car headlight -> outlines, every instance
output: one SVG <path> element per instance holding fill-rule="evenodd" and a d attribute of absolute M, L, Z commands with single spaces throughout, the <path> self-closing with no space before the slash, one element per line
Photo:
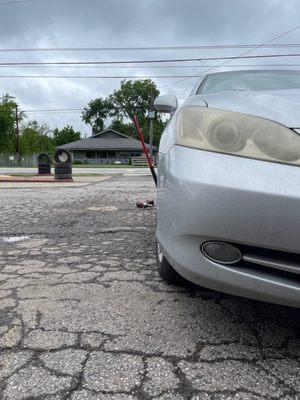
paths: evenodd
<path fill-rule="evenodd" d="M 296 133 L 292 130 L 278 123 L 265 119 L 244 114 L 216 109 L 201 107 L 187 107 L 180 109 L 176 116 L 176 143 L 184 146 L 250 158 L 300 165 L 300 135 Z"/>

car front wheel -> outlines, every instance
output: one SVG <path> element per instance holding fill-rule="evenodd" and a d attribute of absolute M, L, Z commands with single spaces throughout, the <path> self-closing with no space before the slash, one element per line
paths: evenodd
<path fill-rule="evenodd" d="M 165 257 L 163 253 L 162 249 L 158 242 L 157 241 L 156 248 L 157 269 L 157 270 L 162 279 L 168 283 L 169 284 L 173 284 L 178 282 L 180 277 L 178 273 L 175 270 L 169 263 Z"/>

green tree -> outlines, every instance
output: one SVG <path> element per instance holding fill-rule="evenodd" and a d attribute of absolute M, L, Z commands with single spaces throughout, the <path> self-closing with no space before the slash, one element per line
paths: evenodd
<path fill-rule="evenodd" d="M 82 114 L 82 118 L 85 123 L 91 125 L 93 134 L 94 135 L 103 131 L 104 127 L 104 122 L 108 115 L 109 116 L 113 106 L 109 99 L 98 98 L 91 101 L 88 105 L 84 110 Z"/>
<path fill-rule="evenodd" d="M 22 128 L 22 131 L 20 137 L 20 146 L 22 154 L 35 154 L 44 152 L 47 153 L 52 154 L 54 150 L 55 145 L 54 144 L 54 139 L 49 136 L 50 132 L 48 125 L 44 124 L 40 124 L 36 121 L 30 121 L 26 126 Z"/>
<path fill-rule="evenodd" d="M 137 115 L 141 122 L 147 118 L 147 114 L 152 101 L 155 98 L 160 94 L 154 82 L 149 79 L 143 79 L 145 80 L 127 81 L 123 80 L 121 83 L 121 86 L 119 90 L 115 90 L 112 95 L 109 96 L 109 101 L 113 104 L 113 108 L 110 114 L 111 117 L 117 117 L 122 119 L 127 118 L 131 119 L 133 115 Z"/>
<path fill-rule="evenodd" d="M 0 100 L 0 152 L 6 152 L 15 151 L 16 149 L 15 125 L 16 119 L 15 109 L 16 103 L 15 98 L 8 94 L 4 94 Z M 19 116 L 19 121 L 23 116 L 21 113 Z"/>
<path fill-rule="evenodd" d="M 149 121 L 147 118 L 148 111 L 154 98 L 158 96 L 159 92 L 154 82 L 149 79 L 130 81 L 123 80 L 119 89 L 115 91 L 105 99 L 99 98 L 91 101 L 83 111 L 82 118 L 84 122 L 91 125 L 93 134 L 101 132 L 104 127 L 105 120 L 110 119 L 111 122 L 109 127 L 127 135 L 136 137 L 136 133 L 131 121 L 133 114 L 137 115 L 139 122 L 144 134 L 146 141 L 149 141 Z M 154 122 L 154 144 L 158 145 L 161 133 L 164 125 L 159 115 L 156 115 Z"/>
<path fill-rule="evenodd" d="M 153 128 L 153 143 L 155 146 L 159 146 L 160 138 L 165 125 L 161 118 L 157 117 L 156 117 L 154 121 Z M 142 127 L 143 135 L 145 139 L 146 142 L 149 142 L 150 134 L 149 124 L 148 121 L 146 121 L 140 126 Z"/>
<path fill-rule="evenodd" d="M 116 118 L 117 119 L 113 119 L 109 126 L 112 129 L 116 131 L 124 134 L 131 137 L 135 137 L 135 129 L 132 123 L 127 123 L 120 119 Z"/>
<path fill-rule="evenodd" d="M 81 134 L 79 131 L 75 131 L 72 126 L 68 125 L 66 125 L 63 129 L 59 130 L 60 129 L 56 128 L 53 130 L 53 135 L 55 146 L 60 146 L 70 142 L 80 140 L 81 136 Z"/>

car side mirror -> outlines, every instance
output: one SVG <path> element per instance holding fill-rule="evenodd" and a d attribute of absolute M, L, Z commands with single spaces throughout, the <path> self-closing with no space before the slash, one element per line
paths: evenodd
<path fill-rule="evenodd" d="M 173 112 L 177 109 L 178 105 L 177 97 L 174 95 L 164 95 L 156 98 L 154 102 L 154 106 L 156 111 L 164 113 L 169 113 Z"/>

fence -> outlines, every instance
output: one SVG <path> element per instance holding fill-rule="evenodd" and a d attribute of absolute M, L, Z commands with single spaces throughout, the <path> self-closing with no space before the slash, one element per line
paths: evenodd
<path fill-rule="evenodd" d="M 148 166 L 148 164 L 146 156 L 141 156 L 139 157 L 132 157 L 131 160 L 133 166 Z M 155 163 L 155 159 L 153 157 L 152 159 L 152 163 Z"/>
<path fill-rule="evenodd" d="M 0 167 L 18 167 L 17 157 L 16 154 L 7 154 L 1 153 L 0 156 Z M 25 155 L 21 156 L 20 162 L 20 166 L 23 167 L 37 167 L 37 158 L 38 154 L 33 154 L 31 155 Z"/>

